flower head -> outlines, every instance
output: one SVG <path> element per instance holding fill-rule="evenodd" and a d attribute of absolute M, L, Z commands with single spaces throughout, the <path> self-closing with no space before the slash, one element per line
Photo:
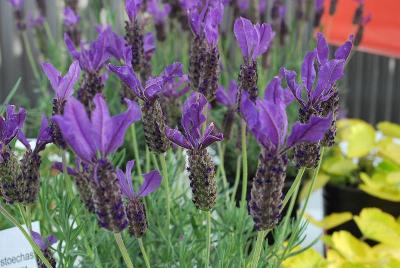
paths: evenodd
<path fill-rule="evenodd" d="M 205 1 L 197 0 L 190 4 L 185 5 L 189 7 L 187 10 L 191 28 L 193 32 L 196 36 L 205 36 L 206 39 L 209 45 L 213 45 L 215 46 L 218 40 L 218 29 L 219 25 L 222 21 L 224 8 L 223 1 L 219 0 L 212 0 L 214 1 L 207 0 Z"/>
<path fill-rule="evenodd" d="M 267 51 L 275 34 L 272 30 L 271 26 L 265 23 L 253 25 L 250 20 L 241 17 L 235 20 L 234 29 L 234 33 L 237 41 L 242 51 L 244 58 L 254 60 L 261 55 Z"/>
<path fill-rule="evenodd" d="M 177 77 L 181 77 L 183 74 L 182 67 L 182 63 L 174 63 L 165 68 L 164 72 L 160 76 L 148 79 L 144 87 L 130 66 L 120 66 L 110 65 L 108 66 L 110 71 L 115 73 L 135 94 L 137 96 L 146 102 L 152 102 L 157 99 L 159 94 L 162 92 L 164 84 L 168 82 Z"/>
<path fill-rule="evenodd" d="M 250 130 L 259 144 L 269 151 L 277 154 L 290 148 L 296 144 L 303 142 L 317 142 L 323 138 L 326 131 L 330 126 L 332 119 L 331 117 L 324 118 L 313 116 L 309 122 L 305 124 L 301 124 L 300 122 L 296 122 L 293 127 L 292 133 L 287 138 L 288 120 L 286 112 L 286 105 L 284 97 L 276 97 L 272 99 L 268 97 L 263 100 L 257 100 L 255 104 L 248 98 L 248 94 L 244 93 L 241 105 L 241 111 L 246 122 Z M 285 92 L 278 95 L 284 96 Z"/>
<path fill-rule="evenodd" d="M 64 40 L 67 47 L 70 53 L 74 59 L 78 60 L 81 68 L 85 71 L 91 73 L 98 73 L 107 61 L 109 59 L 110 55 L 107 50 L 108 37 L 108 33 L 105 31 L 101 32 L 96 40 L 87 45 L 81 43 L 81 50 L 79 53 L 76 49 L 73 42 L 67 33 L 64 34 Z"/>
<path fill-rule="evenodd" d="M 152 15 L 154 20 L 156 24 L 160 24 L 165 22 L 166 19 L 171 11 L 171 6 L 168 4 L 163 4 L 159 3 L 162 1 L 158 0 L 149 0 L 147 3 L 147 11 Z"/>
<path fill-rule="evenodd" d="M 45 19 L 44 17 L 40 15 L 36 17 L 33 16 L 32 13 L 29 12 L 28 14 L 27 21 L 27 27 L 32 29 L 34 28 L 38 28 L 42 27 L 45 21 Z"/>
<path fill-rule="evenodd" d="M 127 198 L 131 200 L 137 198 L 146 196 L 155 191 L 161 186 L 162 177 L 159 172 L 160 171 L 154 170 L 143 175 L 144 180 L 142 184 L 137 192 L 135 192 L 132 182 L 132 170 L 135 164 L 132 160 L 127 162 L 125 174 L 121 169 L 117 169 L 117 174 L 122 194 Z"/>
<path fill-rule="evenodd" d="M 134 21 L 139 12 L 141 8 L 142 2 L 142 0 L 126 0 L 125 4 L 125 8 L 128 15 L 130 21 Z"/>
<path fill-rule="evenodd" d="M 18 9 L 22 9 L 24 2 L 24 0 L 9 0 L 9 2 L 12 6 L 13 8 Z"/>
<path fill-rule="evenodd" d="M 139 120 L 141 115 L 138 105 L 134 102 L 127 100 L 128 108 L 126 112 L 113 116 L 111 116 L 106 102 L 101 94 L 96 94 L 94 100 L 95 108 L 91 114 L 91 120 L 88 116 L 82 103 L 72 97 L 66 104 L 64 115 L 57 115 L 53 117 L 60 128 L 65 140 L 80 159 L 88 163 L 92 162 L 98 157 L 105 159 L 110 154 L 116 151 L 122 144 L 124 140 L 124 136 L 127 129 L 132 123 Z"/>
<path fill-rule="evenodd" d="M 8 105 L 6 111 L 6 116 L 4 117 L 0 116 L 0 153 L 4 146 L 8 145 L 16 136 L 20 139 L 25 139 L 22 132 L 22 128 L 26 117 L 26 112 L 24 108 L 20 108 L 18 112 L 16 111 L 16 107 L 12 105 Z M 2 162 L 1 152 L 0 154 L 0 162 Z"/>
<path fill-rule="evenodd" d="M 229 108 L 232 108 L 236 106 L 236 99 L 238 91 L 238 86 L 235 80 L 231 80 L 227 89 L 226 91 L 223 86 L 219 87 L 216 93 L 216 100 L 221 104 Z"/>
<path fill-rule="evenodd" d="M 44 251 L 48 249 L 49 247 L 57 242 L 57 238 L 53 235 L 48 236 L 47 238 L 43 238 L 40 234 L 34 231 L 31 231 L 31 234 L 32 238 L 42 251 Z"/>
<path fill-rule="evenodd" d="M 324 0 L 315 0 L 314 5 L 315 3 L 315 8 L 316 12 L 319 12 L 323 10 L 324 8 Z"/>
<path fill-rule="evenodd" d="M 76 14 L 72 8 L 68 7 L 67 6 L 64 10 L 63 14 L 64 16 L 64 24 L 67 26 L 73 26 L 79 23 L 80 19 L 80 16 Z"/>
<path fill-rule="evenodd" d="M 165 83 L 163 88 L 162 95 L 168 98 L 179 98 L 186 94 L 188 91 L 189 93 L 190 87 L 188 86 L 189 80 L 189 79 L 187 75 L 183 75 L 177 79 L 174 79 L 170 81 Z"/>
<path fill-rule="evenodd" d="M 344 71 L 345 63 L 350 54 L 352 46 L 352 37 L 336 50 L 334 59 L 328 60 L 329 50 L 328 44 L 323 36 L 320 32 L 317 36 L 317 46 L 315 50 L 307 53 L 304 59 L 301 69 L 301 77 L 303 86 L 296 83 L 296 73 L 282 68 L 281 71 L 281 75 L 285 78 L 289 88 L 302 107 L 316 107 L 322 102 L 327 100 L 332 96 L 335 83 L 343 77 Z M 306 99 L 304 99 L 302 94 L 303 88 L 306 92 Z M 318 79 L 316 84 L 315 81 L 318 72 Z M 316 62 L 319 64 L 314 64 Z"/>
<path fill-rule="evenodd" d="M 144 39 L 144 54 L 145 58 L 151 59 L 151 58 L 154 53 L 156 49 L 156 44 L 155 40 L 154 35 L 152 32 L 148 32 L 150 33 L 145 34 Z"/>
<path fill-rule="evenodd" d="M 183 108 L 183 112 L 181 124 L 185 133 L 182 133 L 176 129 L 166 128 L 166 134 L 169 140 L 186 149 L 193 150 L 200 150 L 204 149 L 216 141 L 222 141 L 223 137 L 222 133 L 218 133 L 215 127 L 214 123 L 212 123 L 205 129 L 204 133 L 201 133 L 202 125 L 206 123 L 206 117 L 204 114 L 204 110 L 208 104 L 207 100 L 203 94 L 195 92 L 185 101 Z"/>
<path fill-rule="evenodd" d="M 64 77 L 51 63 L 47 62 L 43 62 L 41 65 L 43 71 L 48 78 L 52 87 L 56 94 L 56 97 L 60 100 L 64 100 L 68 98 L 73 95 L 74 90 L 74 86 L 79 79 L 81 70 L 79 64 L 79 63 L 76 59 L 70 66 L 68 71 Z"/>

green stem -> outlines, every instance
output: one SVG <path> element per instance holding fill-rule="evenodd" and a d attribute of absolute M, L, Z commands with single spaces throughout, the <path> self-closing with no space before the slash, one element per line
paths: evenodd
<path fill-rule="evenodd" d="M 234 202 L 235 202 L 236 198 L 236 195 L 239 183 L 240 178 L 241 162 L 241 156 L 239 155 L 237 159 L 236 168 L 236 173 L 235 180 L 232 193 L 231 201 Z"/>
<path fill-rule="evenodd" d="M 269 231 L 270 230 L 262 230 L 264 231 L 259 231 L 257 234 L 257 238 L 253 256 L 251 264 L 251 268 L 257 268 L 260 257 L 261 251 L 262 250 L 264 241 L 266 236 Z"/>
<path fill-rule="evenodd" d="M 150 151 L 147 145 L 146 147 L 146 156 L 145 169 L 147 173 L 150 172 L 150 166 L 151 162 Z"/>
<path fill-rule="evenodd" d="M 224 151 L 221 145 L 221 143 L 218 143 L 218 149 L 220 157 L 220 167 L 222 175 L 224 189 L 226 189 L 228 188 L 228 184 L 225 170 L 224 165 Z"/>
<path fill-rule="evenodd" d="M 166 192 L 167 198 L 166 202 L 167 208 L 167 225 L 169 231 L 170 223 L 170 217 L 171 219 L 170 212 L 170 193 L 169 184 L 168 171 L 165 156 L 164 154 L 160 154 L 160 158 L 162 169 L 164 185 Z"/>
<path fill-rule="evenodd" d="M 25 238 L 26 238 L 36 254 L 47 268 L 52 268 L 51 264 L 48 261 L 45 257 L 40 249 L 37 245 L 33 240 L 31 236 L 27 232 L 18 222 L 4 207 L 0 205 L 0 212 L 21 231 Z"/>
<path fill-rule="evenodd" d="M 129 254 L 126 248 L 122 238 L 121 233 L 114 233 L 114 237 L 116 241 L 120 251 L 123 257 L 125 263 L 128 268 L 133 268 L 133 265 L 131 260 L 129 256 Z"/>
<path fill-rule="evenodd" d="M 51 32 L 51 30 L 49 26 L 47 19 L 44 23 L 44 27 L 47 37 L 48 37 L 51 44 L 54 44 L 55 42 L 54 38 Z"/>
<path fill-rule="evenodd" d="M 145 249 L 142 239 L 143 238 L 138 238 L 138 240 L 140 248 L 142 254 L 147 268 L 151 268 L 151 267 L 148 256 Z"/>
<path fill-rule="evenodd" d="M 63 177 L 65 185 L 65 189 L 68 196 L 70 200 L 74 200 L 75 197 L 74 197 L 72 181 L 70 179 L 68 175 L 67 168 L 68 163 L 66 155 L 66 151 L 65 151 L 61 149 L 60 153 L 62 158 L 63 170 Z"/>
<path fill-rule="evenodd" d="M 139 151 L 138 146 L 136 133 L 135 124 L 132 124 L 131 128 L 131 132 L 133 147 L 134 151 L 135 165 L 137 169 L 138 175 L 140 176 L 142 175 L 142 171 L 139 158 Z"/>
<path fill-rule="evenodd" d="M 285 208 L 289 200 L 293 194 L 295 190 L 301 183 L 302 178 L 305 171 L 305 169 L 303 166 L 298 172 L 294 181 L 288 191 L 284 198 L 282 205 L 282 210 Z"/>
<path fill-rule="evenodd" d="M 210 256 L 211 248 L 211 213 L 209 210 L 207 213 L 207 237 L 206 241 L 207 245 L 206 259 L 205 266 L 207 268 L 209 267 Z"/>
<path fill-rule="evenodd" d="M 242 164 L 243 168 L 242 183 L 241 205 L 245 205 L 247 194 L 248 172 L 247 153 L 247 146 L 246 127 L 246 122 L 242 119 L 241 126 L 241 136 L 242 156 Z"/>
<path fill-rule="evenodd" d="M 314 169 L 312 178 L 311 179 L 311 183 L 309 188 L 308 189 L 304 204 L 297 218 L 297 220 L 292 232 L 291 236 L 289 240 L 288 245 L 291 245 L 297 236 L 299 229 L 300 224 L 303 217 L 306 209 L 313 189 L 315 185 L 317 175 L 319 171 L 322 161 L 324 150 L 324 148 L 322 148 L 320 158 L 318 163 L 317 168 Z M 282 260 L 284 260 L 286 255 L 289 249 L 290 248 L 286 247 L 282 255 L 281 261 Z M 277 263 L 280 264 L 281 262 Z"/>
<path fill-rule="evenodd" d="M 35 60 L 34 60 L 31 48 L 27 34 L 27 32 L 23 30 L 22 35 L 23 41 L 27 55 L 28 59 L 32 69 L 35 78 L 38 82 L 40 80 L 40 76 L 39 73 Z"/>

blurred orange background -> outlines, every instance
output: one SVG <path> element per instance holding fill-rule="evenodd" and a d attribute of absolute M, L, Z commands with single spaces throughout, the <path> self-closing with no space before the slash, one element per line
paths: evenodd
<path fill-rule="evenodd" d="M 400 58 L 400 0 L 365 0 L 364 17 L 371 13 L 372 19 L 365 27 L 362 41 L 358 49 L 366 52 Z M 329 10 L 330 0 L 325 0 L 325 11 L 322 20 L 323 31 L 327 37 L 330 44 L 337 45 L 341 44 L 346 40 L 350 34 L 355 34 L 358 26 L 352 24 L 353 16 L 358 4 L 355 0 L 338 0 L 336 12 L 333 16 L 329 16 Z"/>

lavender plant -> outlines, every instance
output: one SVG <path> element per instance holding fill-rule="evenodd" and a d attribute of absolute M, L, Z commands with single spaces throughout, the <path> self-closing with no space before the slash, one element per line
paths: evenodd
<path fill-rule="evenodd" d="M 38 51 L 42 69 L 55 93 L 52 102 L 44 75 L 36 71 L 32 93 L 39 97 L 37 107 L 29 109 L 28 119 L 24 109 L 7 106 L 10 96 L 2 106 L 7 112 L 0 117 L 0 212 L 11 223 L 19 228 L 34 249 L 40 267 L 70 267 L 133 267 L 132 260 L 136 267 L 280 267 L 285 258 L 300 253 L 298 246 L 304 239 L 304 209 L 300 210 L 296 219 L 292 217 L 303 174 L 307 166 L 311 168 L 311 186 L 317 175 L 321 147 L 333 144 L 339 101 L 338 84 L 352 48 L 352 38 L 337 50 L 334 58 L 330 60 L 328 45 L 322 35 L 317 35 L 317 48 L 308 53 L 300 67 L 305 28 L 308 10 L 304 1 L 296 1 L 296 10 L 286 9 L 283 1 L 215 1 L 186 0 L 182 1 L 126 0 L 123 7 L 128 16 L 123 37 L 123 26 L 118 15 L 125 12 L 109 1 L 92 0 L 89 8 L 78 8 L 78 0 L 66 0 L 63 14 L 57 14 L 63 33 L 47 31 L 48 24 L 41 1 L 37 1 L 40 17 L 25 18 L 23 1 L 11 1 L 33 72 L 38 61 L 30 50 Z M 49 44 L 41 49 L 39 42 L 29 42 L 27 34 L 33 27 L 45 29 Z M 283 186 L 293 159 L 299 165 L 298 174 L 287 193 L 283 194 Z M 242 118 L 239 152 L 235 141 L 218 143 L 229 138 L 232 126 L 237 118 Z M 51 247 L 54 237 L 44 238 L 31 230 L 31 220 L 39 220 L 42 234 L 54 233 L 59 241 Z M 53 103 L 53 117 L 38 124 L 37 116 L 44 111 L 50 112 Z M 63 49 L 57 47 L 64 34 L 67 48 L 73 59 L 72 65 Z M 300 70 L 302 83 L 298 84 L 296 74 L 283 68 L 279 73 L 281 65 Z M 236 191 L 242 185 L 241 203 L 237 208 Z M 0 217 L 0 228 L 12 226 Z M 247 192 L 247 177 L 252 177 L 251 190 Z M 61 163 L 57 157 L 60 148 L 64 157 Z M 134 122 L 141 120 L 143 127 L 135 128 Z M 292 11 L 297 12 L 300 22 L 295 20 Z M 272 232 L 273 240 L 265 238 L 268 232 Z M 21 225 L 22 221 L 28 226 L 28 233 Z M 19 94 L 12 101 L 22 102 Z M 64 76 L 55 66 L 67 71 Z M 271 25 L 260 22 L 270 18 Z M 162 70 L 169 62 L 183 62 L 173 64 Z M 92 42 L 82 42 L 97 35 Z M 131 135 L 124 137 L 129 126 Z M 78 93 L 74 93 L 74 86 L 80 87 Z M 70 176 L 75 186 L 68 185 Z M 305 202 L 306 206 L 309 198 L 310 186 Z M 275 39 L 273 29 L 281 38 Z M 36 137 L 36 142 L 24 137 Z M 26 149 L 20 149 L 20 141 Z"/>

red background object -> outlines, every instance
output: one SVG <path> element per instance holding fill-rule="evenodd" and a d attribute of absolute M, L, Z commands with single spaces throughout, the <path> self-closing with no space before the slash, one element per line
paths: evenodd
<path fill-rule="evenodd" d="M 400 0 L 365 0 L 364 17 L 371 13 L 372 19 L 364 28 L 364 32 L 362 41 L 358 49 L 362 51 L 394 57 L 400 58 Z M 322 20 L 322 25 L 323 31 L 327 38 L 329 43 L 336 45 L 342 44 L 346 40 L 350 34 L 355 34 L 358 26 L 352 24 L 353 16 L 358 4 L 355 0 L 338 0 L 336 12 L 333 16 L 329 16 L 329 10 L 330 0 L 325 0 L 324 13 Z"/>

